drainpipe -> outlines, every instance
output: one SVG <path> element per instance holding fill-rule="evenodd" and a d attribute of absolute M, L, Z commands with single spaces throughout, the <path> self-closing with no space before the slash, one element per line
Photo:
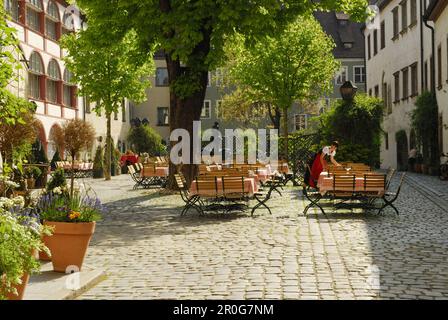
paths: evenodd
<path fill-rule="evenodd" d="M 423 26 L 424 6 L 424 0 L 420 0 L 420 50 L 421 58 L 420 56 L 421 61 L 420 65 L 421 71 L 421 92 L 425 91 L 425 89 L 426 83 L 424 83 L 424 79 L 425 79 L 424 75 L 425 71 L 424 66 L 424 37 Z"/>
<path fill-rule="evenodd" d="M 431 30 L 431 41 L 432 59 L 432 63 L 430 67 L 431 69 L 431 93 L 436 101 L 437 107 L 438 105 L 436 91 L 436 85 L 435 81 L 436 77 L 435 67 L 436 63 L 435 48 L 435 31 L 434 27 L 428 24 L 428 18 L 426 15 L 426 11 L 424 16 L 423 19 L 425 26 Z M 435 161 L 439 163 L 440 159 L 438 155 L 439 152 L 438 147 L 438 141 L 440 137 L 438 137 L 438 133 L 437 133 L 435 145 L 437 152 L 435 156 Z M 439 114 L 439 110 L 437 110 L 437 118 Z M 430 160 L 432 158 L 431 154 L 430 156 Z M 438 123 L 438 118 L 437 121 Z M 438 129 L 437 132 L 439 131 Z"/>
<path fill-rule="evenodd" d="M 431 30 L 431 38 L 432 64 L 430 65 L 431 71 L 431 91 L 434 95 L 435 93 L 435 87 L 436 89 L 435 80 L 436 77 L 435 70 L 436 59 L 435 54 L 435 31 L 434 27 L 430 26 L 428 23 L 427 17 L 424 17 L 423 19 L 425 26 Z"/>

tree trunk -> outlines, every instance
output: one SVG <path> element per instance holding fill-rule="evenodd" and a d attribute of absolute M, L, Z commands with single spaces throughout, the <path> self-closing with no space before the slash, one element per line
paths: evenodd
<path fill-rule="evenodd" d="M 283 111 L 283 132 L 284 142 L 283 147 L 284 160 L 288 161 L 288 137 L 289 132 L 288 131 L 288 108 L 286 108 L 284 107 L 282 111 Z"/>
<path fill-rule="evenodd" d="M 105 176 L 105 180 L 111 180 L 111 152 L 112 148 L 111 143 L 111 114 L 112 113 L 108 112 L 106 113 L 107 123 L 106 141 L 105 152 L 105 173 L 104 171 Z"/>
<path fill-rule="evenodd" d="M 268 103 L 268 110 L 269 116 L 274 128 L 275 129 L 279 130 L 280 129 L 281 113 L 279 108 L 275 106 L 273 111 L 270 103 Z"/>
<path fill-rule="evenodd" d="M 208 68 L 205 69 L 207 56 L 210 50 L 210 40 L 211 30 L 207 29 L 202 29 L 203 40 L 195 47 L 190 55 L 190 61 L 191 65 L 181 66 L 180 61 L 172 58 L 170 54 L 166 52 L 166 60 L 169 78 L 170 88 L 170 132 L 176 129 L 184 129 L 188 131 L 190 135 L 190 163 L 182 165 L 181 170 L 185 177 L 188 187 L 196 175 L 198 169 L 196 164 L 193 164 L 193 121 L 200 121 L 200 117 L 208 81 Z M 179 79 L 182 75 L 182 82 L 186 79 L 191 79 L 192 83 L 199 81 L 198 89 L 186 97 L 179 96 L 174 89 L 174 85 Z M 171 189 L 175 189 L 175 182 L 174 175 L 177 171 L 176 166 L 170 162 L 169 178 L 167 187 Z M 161 1 L 161 5 L 167 6 L 166 1 Z M 171 148 L 178 142 L 170 142 Z M 170 10 L 170 7 L 164 7 L 165 10 Z M 205 20 L 203 26 L 207 25 Z M 171 34 L 166 35 L 171 37 Z"/>

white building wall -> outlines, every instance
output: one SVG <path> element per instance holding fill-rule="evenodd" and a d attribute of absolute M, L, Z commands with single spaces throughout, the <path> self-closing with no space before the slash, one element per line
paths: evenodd
<path fill-rule="evenodd" d="M 434 24 L 435 28 L 435 43 L 436 57 L 437 55 L 437 49 L 439 45 L 441 45 L 442 55 L 442 87 L 436 89 L 436 93 L 439 110 L 439 112 L 442 116 L 443 123 L 444 127 L 442 131 L 443 150 L 440 151 L 448 154 L 448 131 L 446 127 L 448 124 L 448 5 L 441 14 Z M 437 70 L 436 72 L 436 82 L 437 80 Z M 446 157 L 445 159 L 441 159 L 442 161 L 446 161 Z M 436 67 L 437 65 L 437 58 L 436 60 Z"/>
<path fill-rule="evenodd" d="M 388 133 L 388 147 L 386 150 L 386 142 L 384 137 L 381 146 L 381 167 L 384 168 L 392 167 L 397 168 L 397 148 L 395 136 L 396 132 L 405 129 L 408 140 L 408 147 L 410 143 L 409 139 L 411 130 L 410 121 L 410 114 L 414 107 L 416 96 L 403 99 L 403 91 L 402 69 L 408 67 L 417 61 L 418 87 L 418 95 L 422 92 L 421 85 L 422 83 L 420 45 L 420 18 L 417 19 L 417 24 L 411 27 L 409 26 L 411 22 L 410 15 L 410 0 L 407 1 L 407 17 L 408 27 L 406 32 L 400 33 L 396 40 L 392 40 L 393 36 L 393 15 L 392 10 L 398 6 L 398 11 L 399 31 L 402 31 L 401 8 L 400 4 L 401 0 L 392 0 L 380 13 L 380 21 L 385 21 L 385 48 L 381 50 L 381 33 L 378 28 L 378 53 L 373 56 L 373 33 L 375 31 L 366 28 L 364 32 L 366 41 L 366 55 L 367 57 L 368 53 L 367 41 L 369 34 L 371 39 L 371 50 L 372 56 L 370 60 L 366 57 L 367 73 L 367 91 L 374 90 L 375 86 L 379 86 L 379 97 L 383 97 L 383 83 L 390 85 L 392 102 L 395 100 L 394 73 L 400 71 L 400 101 L 392 103 L 392 113 L 388 114 L 386 110 L 383 125 L 383 130 Z M 411 91 L 411 71 L 409 67 L 408 88 L 409 95 Z M 429 41 L 430 34 L 428 29 L 424 27 L 424 37 Z M 417 16 L 420 17 L 420 1 L 417 1 Z"/>

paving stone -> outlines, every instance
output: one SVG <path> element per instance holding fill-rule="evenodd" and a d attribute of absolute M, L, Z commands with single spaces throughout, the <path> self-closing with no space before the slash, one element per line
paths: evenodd
<path fill-rule="evenodd" d="M 400 211 L 399 218 L 388 208 L 383 216 L 367 213 L 338 212 L 324 216 L 317 210 L 307 216 L 298 215 L 307 203 L 300 194 L 300 188 L 285 186 L 282 197 L 275 195 L 269 202 L 273 215 L 266 214 L 262 211 L 253 218 L 244 213 L 200 216 L 192 209 L 183 217 L 178 216 L 183 203 L 178 194 L 158 195 L 156 190 L 132 190 L 133 183 L 128 175 L 119 175 L 110 182 L 85 179 L 86 183 L 91 184 L 109 211 L 98 224 L 85 260 L 86 264 L 104 269 L 108 276 L 106 280 L 83 294 L 79 299 L 211 299 L 435 299 L 448 297 L 447 223 L 448 217 L 443 210 L 409 184 L 405 183 L 396 204 Z M 448 199 L 448 184 L 419 174 L 411 177 L 431 186 Z M 396 188 L 398 180 L 393 179 L 392 189 Z"/>

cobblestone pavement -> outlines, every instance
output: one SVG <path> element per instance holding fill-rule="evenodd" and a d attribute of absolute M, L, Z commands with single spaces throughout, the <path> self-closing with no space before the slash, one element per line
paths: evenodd
<path fill-rule="evenodd" d="M 159 195 L 156 191 L 148 190 L 133 191 L 129 176 L 122 175 L 109 182 L 94 182 L 94 187 L 110 211 L 98 225 L 85 262 L 90 265 L 106 268 L 108 278 L 81 296 L 80 299 L 380 299 L 398 298 L 403 299 L 448 299 L 448 240 L 447 233 L 448 213 L 408 184 L 404 185 L 400 197 L 397 201 L 400 212 L 399 218 L 389 209 L 383 217 L 372 213 L 347 212 L 328 214 L 326 218 L 317 209 L 305 218 L 301 213 L 305 204 L 299 189 L 291 187 L 271 200 L 272 216 L 260 209 L 254 218 L 244 213 L 221 216 L 213 215 L 201 217 L 193 211 L 183 218 L 179 214 L 182 203 L 178 195 Z"/>

